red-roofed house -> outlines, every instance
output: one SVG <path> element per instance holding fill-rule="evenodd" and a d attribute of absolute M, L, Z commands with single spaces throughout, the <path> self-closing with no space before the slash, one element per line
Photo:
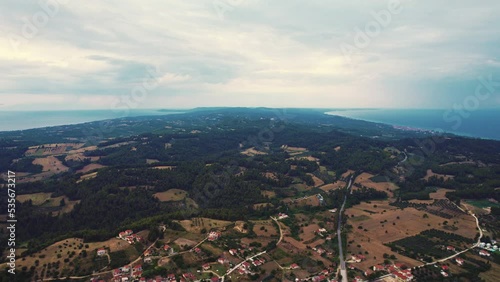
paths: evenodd
<path fill-rule="evenodd" d="M 464 260 L 460 258 L 456 258 L 455 260 L 458 265 L 461 266 L 463 265 L 464 261 Z"/>
<path fill-rule="evenodd" d="M 385 271 L 385 267 L 381 265 L 375 265 L 377 266 L 373 266 L 373 271 Z"/>
<path fill-rule="evenodd" d="M 447 249 L 449 251 L 455 251 L 455 247 L 451 246 L 447 246 L 446 250 Z"/>
<path fill-rule="evenodd" d="M 97 250 L 97 255 L 100 256 L 104 256 L 106 253 L 106 249 L 102 248 Z"/>
<path fill-rule="evenodd" d="M 204 269 L 202 270 L 209 270 L 210 268 L 210 264 L 206 263 L 207 264 L 203 264 L 202 268 Z"/>
<path fill-rule="evenodd" d="M 479 255 L 482 256 L 490 256 L 490 253 L 488 251 L 484 250 L 480 250 Z"/>
<path fill-rule="evenodd" d="M 229 252 L 231 255 L 236 256 L 237 252 L 237 250 L 235 249 L 230 249 Z"/>
<path fill-rule="evenodd" d="M 300 268 L 298 264 L 295 263 L 290 265 L 290 269 L 299 269 Z"/>

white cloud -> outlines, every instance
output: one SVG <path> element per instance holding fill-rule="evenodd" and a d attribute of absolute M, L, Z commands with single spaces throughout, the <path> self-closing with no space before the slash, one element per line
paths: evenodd
<path fill-rule="evenodd" d="M 67 5 L 61 5 L 45 26 L 41 27 L 33 38 L 24 40 L 14 49 L 9 38 L 22 36 L 23 18 L 31 19 L 34 14 L 42 11 L 37 0 L 21 4 L 13 0 L 1 1 L 2 23 L 0 30 L 0 69 L 6 74 L 0 78 L 0 98 L 10 105 L 45 108 L 50 104 L 54 107 L 71 108 L 76 100 L 83 107 L 105 107 L 117 97 L 130 93 L 131 89 L 149 77 L 151 68 L 158 68 L 160 72 L 154 75 L 160 83 L 139 107 L 167 107 L 226 106 L 393 107 L 446 106 L 458 89 L 452 83 L 458 81 L 474 84 L 476 76 L 498 72 L 499 17 L 500 1 L 488 0 L 479 3 L 457 0 L 452 4 L 401 0 L 404 9 L 401 13 L 393 15 L 390 24 L 371 40 L 369 45 L 354 54 L 352 63 L 348 62 L 339 47 L 342 43 L 353 43 L 356 28 L 362 28 L 373 19 L 371 13 L 386 9 L 388 0 L 366 1 L 332 1 L 264 0 L 226 1 L 241 4 L 230 8 L 221 20 L 213 6 L 213 0 L 195 1 L 154 0 L 147 3 L 128 0 L 93 1 L 91 6 L 69 1 Z M 417 97 L 440 96 L 431 103 Z"/>

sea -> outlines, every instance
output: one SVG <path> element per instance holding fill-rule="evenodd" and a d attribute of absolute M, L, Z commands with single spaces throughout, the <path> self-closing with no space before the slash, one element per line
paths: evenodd
<path fill-rule="evenodd" d="M 127 112 L 123 111 L 103 110 L 78 110 L 56 111 L 0 111 L 0 131 L 8 131 L 21 130 L 53 126 L 76 124 L 95 121 L 127 117 L 148 116 L 174 114 L 184 112 L 181 110 L 177 111 L 173 110 L 147 109 L 132 109 Z"/>
<path fill-rule="evenodd" d="M 426 109 L 417 110 L 411 109 L 338 109 L 326 113 L 360 120 L 387 124 L 408 129 L 420 129 L 451 133 L 458 135 L 476 138 L 500 140 L 500 109 L 485 109 L 467 112 L 467 111 L 458 112 L 451 109 L 446 110 Z"/>

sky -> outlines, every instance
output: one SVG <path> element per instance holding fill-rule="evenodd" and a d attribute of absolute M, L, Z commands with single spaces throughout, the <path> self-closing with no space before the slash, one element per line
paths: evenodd
<path fill-rule="evenodd" d="M 51 110 L 137 108 L 189 108 L 205 106 L 360 108 L 450 108 L 457 105 L 485 108 L 500 107 L 500 0 L 467 1 L 416 0 L 307 0 L 154 0 L 142 1 L 120 0 L 1 0 L 0 6 L 0 110 Z"/>

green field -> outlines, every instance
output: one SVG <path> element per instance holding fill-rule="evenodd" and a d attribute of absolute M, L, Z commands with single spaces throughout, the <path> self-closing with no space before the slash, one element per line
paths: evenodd
<path fill-rule="evenodd" d="M 467 200 L 467 204 L 468 203 L 474 206 L 479 208 L 496 207 L 500 207 L 500 204 L 494 203 L 487 200 Z"/>

